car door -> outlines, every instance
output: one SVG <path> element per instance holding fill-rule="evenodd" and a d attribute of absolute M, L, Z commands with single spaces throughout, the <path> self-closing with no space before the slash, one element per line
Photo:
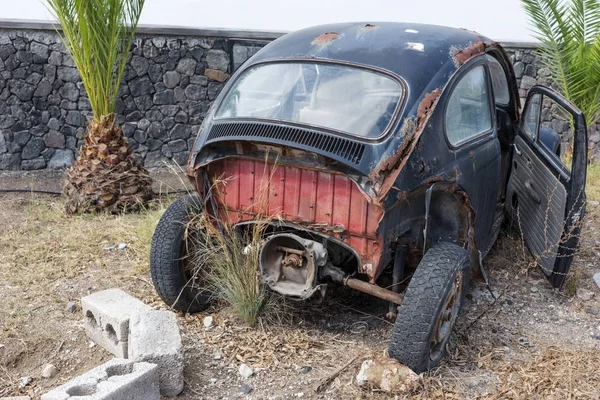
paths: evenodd
<path fill-rule="evenodd" d="M 587 158 L 587 131 L 585 118 L 581 111 L 562 96 L 545 87 L 535 86 L 529 92 L 518 131 L 513 144 L 513 151 L 510 177 L 507 190 L 506 204 L 521 232 L 523 239 L 535 258 L 536 262 L 554 287 L 560 288 L 564 283 L 578 244 L 581 225 L 585 210 L 585 189 Z"/>

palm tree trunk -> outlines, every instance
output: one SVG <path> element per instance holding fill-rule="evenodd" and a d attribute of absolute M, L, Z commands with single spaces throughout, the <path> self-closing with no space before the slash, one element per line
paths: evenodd
<path fill-rule="evenodd" d="M 80 153 L 73 166 L 68 170 L 63 190 L 66 197 L 66 209 L 68 213 L 77 213 L 96 212 L 104 210 L 115 213 L 137 210 L 152 197 L 151 180 L 147 172 L 135 158 L 133 153 L 122 133 L 122 129 L 117 125 L 113 116 L 104 116 L 97 120 L 91 120 L 88 124 L 88 133 L 81 148 Z"/>

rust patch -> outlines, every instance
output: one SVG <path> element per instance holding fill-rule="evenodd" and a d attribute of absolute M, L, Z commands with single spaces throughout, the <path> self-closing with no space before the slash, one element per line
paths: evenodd
<path fill-rule="evenodd" d="M 441 89 L 436 89 L 430 93 L 426 94 L 422 101 L 419 105 L 417 115 L 417 128 L 421 130 L 429 115 L 433 109 L 438 99 L 441 94 Z"/>
<path fill-rule="evenodd" d="M 443 173 L 439 175 L 436 175 L 425 180 L 424 183 L 426 185 L 430 185 L 434 183 L 443 182 L 451 182 L 456 183 L 459 181 L 460 177 L 460 172 L 458 168 L 459 167 L 454 167 L 452 171 L 453 171 L 453 175 L 446 174 L 448 173 Z"/>
<path fill-rule="evenodd" d="M 329 44 L 340 37 L 340 34 L 335 32 L 330 32 L 328 33 L 324 33 L 316 37 L 311 43 L 314 45 L 320 45 L 320 46 Z"/>
<path fill-rule="evenodd" d="M 371 30 L 378 29 L 379 27 L 379 26 L 367 23 L 367 24 L 362 27 L 361 26 L 361 30 Z"/>
<path fill-rule="evenodd" d="M 498 44 L 496 42 L 486 43 L 480 38 L 477 42 L 473 44 L 468 47 L 462 49 L 457 49 L 455 48 L 451 50 L 451 55 L 454 59 L 456 66 L 458 67 L 464 64 L 469 60 L 474 57 L 485 52 L 485 50 L 489 47 L 497 46 Z"/>
<path fill-rule="evenodd" d="M 378 192 L 377 201 L 381 201 L 385 195 L 390 189 L 407 161 L 408 157 L 413 151 L 424 128 L 442 92 L 440 89 L 436 89 L 426 95 L 418 106 L 417 117 L 406 119 L 400 132 L 401 136 L 405 138 L 400 147 L 391 155 L 380 163 L 370 174 L 369 178 L 375 182 L 374 188 Z M 384 173 L 393 169 L 399 164 L 400 164 L 389 176 L 381 177 Z"/>

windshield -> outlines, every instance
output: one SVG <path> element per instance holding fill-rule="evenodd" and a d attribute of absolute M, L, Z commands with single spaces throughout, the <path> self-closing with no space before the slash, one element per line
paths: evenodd
<path fill-rule="evenodd" d="M 215 119 L 226 118 L 255 118 L 280 120 L 318 126 L 345 132 L 364 137 L 375 138 L 381 136 L 386 130 L 392 119 L 402 97 L 402 86 L 395 80 L 383 74 L 366 69 L 325 63 L 286 63 L 259 64 L 244 72 L 231 87 L 216 113 Z"/>

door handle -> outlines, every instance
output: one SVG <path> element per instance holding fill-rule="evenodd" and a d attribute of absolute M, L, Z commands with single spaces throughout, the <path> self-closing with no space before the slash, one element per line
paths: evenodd
<path fill-rule="evenodd" d="M 536 190 L 534 189 L 533 184 L 530 180 L 526 180 L 525 183 L 525 187 L 529 196 L 538 204 L 541 204 L 541 198 Z"/>
<path fill-rule="evenodd" d="M 521 156 L 522 154 L 522 152 L 521 152 L 516 144 L 513 144 L 515 151 L 518 156 Z"/>

